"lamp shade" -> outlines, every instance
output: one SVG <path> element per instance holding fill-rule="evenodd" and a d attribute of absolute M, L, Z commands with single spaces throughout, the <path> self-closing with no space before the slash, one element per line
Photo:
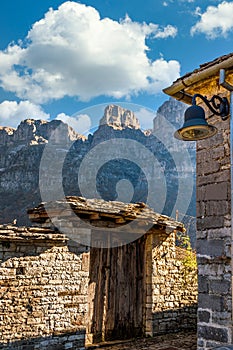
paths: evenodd
<path fill-rule="evenodd" d="M 217 133 L 217 128 L 213 126 L 208 124 L 205 118 L 205 112 L 203 108 L 199 106 L 195 105 L 192 105 L 185 111 L 184 122 L 183 126 L 175 132 L 174 136 L 178 139 L 186 141 L 192 141 L 204 139 L 209 137 L 212 136 Z"/>

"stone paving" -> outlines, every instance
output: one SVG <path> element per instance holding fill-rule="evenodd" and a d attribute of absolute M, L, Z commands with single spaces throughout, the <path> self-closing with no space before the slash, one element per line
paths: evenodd
<path fill-rule="evenodd" d="M 138 339 L 129 341 L 117 342 L 106 343 L 92 346 L 88 349 L 93 349 L 118 350 L 133 350 L 131 349 L 140 350 L 197 350 L 196 340 L 197 341 L 195 332 L 181 332 L 174 334 L 168 334 L 151 338 Z"/>

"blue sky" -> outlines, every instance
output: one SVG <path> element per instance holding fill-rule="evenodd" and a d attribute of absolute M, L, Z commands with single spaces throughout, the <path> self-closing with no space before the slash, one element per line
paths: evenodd
<path fill-rule="evenodd" d="M 87 0 L 80 2 L 72 1 L 46 0 L 33 2 L 29 0 L 14 1 L 10 0 L 1 2 L 0 25 L 0 125 L 15 126 L 23 119 L 31 117 L 37 119 L 61 119 L 72 124 L 80 132 L 95 126 L 106 104 L 111 103 L 133 106 L 138 106 L 140 121 L 143 128 L 151 128 L 154 112 L 168 97 L 161 92 L 163 88 L 169 85 L 178 77 L 219 56 L 232 52 L 233 18 L 233 1 L 206 0 L 130 0 Z"/>

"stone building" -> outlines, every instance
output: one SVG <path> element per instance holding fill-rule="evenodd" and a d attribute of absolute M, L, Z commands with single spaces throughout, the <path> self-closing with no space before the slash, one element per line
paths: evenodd
<path fill-rule="evenodd" d="M 161 334 L 168 332 L 175 332 L 182 329 L 196 329 L 196 303 L 197 291 L 196 270 L 184 264 L 187 254 L 175 246 L 175 235 L 177 230 L 184 231 L 183 225 L 169 217 L 157 214 L 142 203 L 132 204 L 86 199 L 78 197 L 68 197 L 64 200 L 48 203 L 43 203 L 36 208 L 29 210 L 29 216 L 35 227 L 20 227 L 5 225 L 0 225 L 0 348 L 24 350 L 31 349 L 85 349 L 85 344 L 111 339 L 131 338 L 137 336 Z"/>
<path fill-rule="evenodd" d="M 230 118 L 224 121 L 219 117 L 211 113 L 202 100 L 197 98 L 197 103 L 201 105 L 206 111 L 208 122 L 216 127 L 219 131 L 213 137 L 197 141 L 196 148 L 196 170 L 197 192 L 196 202 L 197 208 L 197 240 L 196 247 L 197 251 L 199 284 L 198 285 L 198 350 L 212 349 L 220 345 L 233 343 L 232 324 L 232 220 L 231 212 L 232 198 L 231 150 L 232 146 L 232 119 Z M 204 64 L 198 68 L 175 81 L 172 85 L 163 91 L 169 95 L 191 105 L 192 96 L 196 94 L 205 95 L 209 101 L 215 95 L 226 97 L 229 101 L 233 82 L 233 54 L 231 53 Z"/>

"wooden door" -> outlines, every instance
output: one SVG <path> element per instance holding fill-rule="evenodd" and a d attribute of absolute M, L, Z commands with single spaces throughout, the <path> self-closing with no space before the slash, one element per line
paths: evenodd
<path fill-rule="evenodd" d="M 94 342 L 115 339 L 129 339 L 134 337 L 143 335 L 143 313 L 145 309 L 145 278 L 144 274 L 145 268 L 145 241 L 144 237 L 132 243 L 120 247 L 110 248 L 91 248 L 90 255 L 90 325 L 89 330 L 93 335 Z"/>

